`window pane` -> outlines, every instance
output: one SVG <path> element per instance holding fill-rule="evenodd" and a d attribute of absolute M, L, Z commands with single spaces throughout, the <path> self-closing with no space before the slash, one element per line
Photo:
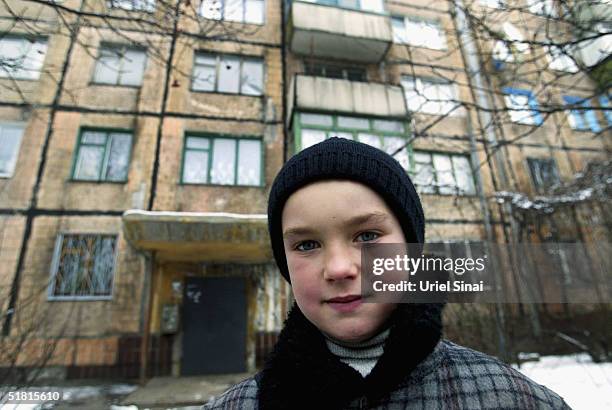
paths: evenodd
<path fill-rule="evenodd" d="M 0 76 L 11 76 L 18 79 L 37 79 L 40 74 L 47 48 L 46 41 L 40 40 L 32 40 L 24 38 L 16 38 L 6 37 L 0 39 L 0 56 L 4 62 L 0 71 Z"/>
<path fill-rule="evenodd" d="M 186 150 L 183 168 L 183 183 L 208 183 L 207 178 L 209 155 L 207 151 L 196 151 Z"/>
<path fill-rule="evenodd" d="M 374 129 L 382 131 L 404 133 L 404 126 L 401 122 L 397 121 L 374 120 Z"/>
<path fill-rule="evenodd" d="M 110 295 L 112 290 L 112 284 L 115 254 L 115 243 L 116 241 L 114 237 L 98 237 L 94 244 L 93 267 L 91 274 L 90 289 L 85 293 L 96 296 Z"/>
<path fill-rule="evenodd" d="M 249 95 L 261 95 L 263 92 L 263 63 L 260 61 L 248 60 L 244 60 L 242 66 L 242 80 L 241 93 Z"/>
<path fill-rule="evenodd" d="M 187 138 L 186 147 L 188 148 L 205 149 L 209 149 L 210 144 L 210 140 L 207 138 L 193 137 L 189 137 Z"/>
<path fill-rule="evenodd" d="M 89 131 L 83 133 L 81 137 L 81 143 L 84 144 L 89 144 L 104 145 L 106 144 L 107 134 L 103 132 Z"/>
<path fill-rule="evenodd" d="M 239 92 L 240 59 L 238 57 L 230 56 L 221 56 L 221 60 L 219 70 L 219 78 L 218 91 L 222 92 L 235 93 Z"/>
<path fill-rule="evenodd" d="M 100 171 L 104 157 L 104 147 L 98 146 L 81 145 L 79 151 L 75 168 L 75 173 L 74 178 L 81 180 L 99 180 Z"/>
<path fill-rule="evenodd" d="M 243 21 L 244 9 L 243 5 L 244 5 L 243 0 L 226 0 L 225 2 L 224 19 L 231 21 Z"/>
<path fill-rule="evenodd" d="M 214 91 L 215 89 L 217 58 L 216 56 L 198 55 L 195 59 L 192 89 L 199 91 Z"/>
<path fill-rule="evenodd" d="M 124 133 L 113 133 L 111 136 L 111 143 L 107 167 L 105 179 L 111 181 L 125 181 L 127 178 L 129 163 L 129 158 L 131 146 L 131 135 Z"/>
<path fill-rule="evenodd" d="M 246 0 L 245 22 L 249 23 L 258 24 L 263 24 L 264 20 L 264 0 Z"/>
<path fill-rule="evenodd" d="M 118 84 L 119 72 L 119 57 L 116 52 L 108 49 L 101 49 L 99 58 L 97 62 L 94 77 L 94 82 L 106 84 Z"/>
<path fill-rule="evenodd" d="M 368 119 L 359 118 L 351 117 L 346 117 L 338 116 L 338 126 L 344 128 L 359 129 L 368 130 L 370 127 Z"/>
<path fill-rule="evenodd" d="M 222 20 L 222 2 L 219 0 L 203 0 L 200 7 L 200 15 L 205 18 L 217 20 Z"/>
<path fill-rule="evenodd" d="M 337 0 L 338 6 L 341 7 L 354 9 L 358 9 L 358 0 Z"/>
<path fill-rule="evenodd" d="M 383 150 L 391 155 L 393 155 L 398 149 L 403 148 L 402 150 L 394 155 L 394 157 L 402 166 L 405 170 L 409 170 L 409 165 L 408 148 L 403 146 L 406 144 L 406 139 L 399 137 L 389 137 L 387 136 L 383 138 Z"/>
<path fill-rule="evenodd" d="M 327 126 L 333 126 L 333 118 L 327 115 L 313 114 L 309 114 L 303 113 L 299 115 L 302 124 L 312 125 Z"/>
<path fill-rule="evenodd" d="M 363 133 L 359 133 L 358 135 L 358 139 L 359 141 L 380 149 L 382 149 L 382 145 L 379 136 L 370 134 Z"/>
<path fill-rule="evenodd" d="M 407 34 L 404 18 L 394 17 L 392 19 L 392 27 L 394 42 L 404 44 L 408 43 L 408 32 Z"/>
<path fill-rule="evenodd" d="M 213 160 L 210 177 L 211 183 L 229 185 L 235 184 L 235 163 L 236 165 L 235 151 L 236 141 L 232 139 L 219 139 L 213 139 Z"/>
<path fill-rule="evenodd" d="M 261 167 L 261 142 L 257 140 L 240 140 L 239 145 L 238 185 L 260 185 Z"/>
<path fill-rule="evenodd" d="M 414 155 L 415 164 L 414 171 L 414 183 L 418 188 L 420 192 L 429 193 L 435 192 L 435 188 L 434 186 L 435 182 L 433 165 L 431 163 L 431 156 L 426 153 L 421 153 L 415 152 Z"/>
<path fill-rule="evenodd" d="M 22 137 L 24 126 L 18 125 L 0 125 L 0 175 L 4 176 L 8 176 L 12 175 L 17 161 L 19 149 Z"/>
<path fill-rule="evenodd" d="M 302 129 L 301 141 L 302 140 L 301 148 L 304 149 L 313 145 L 320 142 L 324 141 L 326 138 L 326 132 L 318 130 Z"/>
<path fill-rule="evenodd" d="M 466 194 L 470 195 L 475 194 L 475 189 L 473 177 L 469 161 L 467 157 L 459 156 L 453 156 L 452 160 L 455 173 L 455 177 L 457 185 L 460 191 L 459 194 Z"/>
<path fill-rule="evenodd" d="M 455 181 L 453 176 L 453 172 L 450 157 L 446 155 L 434 154 L 433 157 L 433 163 L 436 173 L 436 178 L 439 192 L 443 194 L 456 194 L 456 186 Z"/>
<path fill-rule="evenodd" d="M 360 0 L 362 10 L 370 11 L 379 13 L 383 13 L 384 12 L 383 1 L 381 0 Z"/>
<path fill-rule="evenodd" d="M 125 85 L 138 85 L 142 84 L 146 55 L 143 51 L 137 50 L 126 50 L 123 56 L 122 63 L 122 67 L 120 75 L 120 84 Z"/>

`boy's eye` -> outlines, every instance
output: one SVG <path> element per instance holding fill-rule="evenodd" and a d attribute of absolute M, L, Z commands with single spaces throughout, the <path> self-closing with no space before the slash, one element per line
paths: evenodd
<path fill-rule="evenodd" d="M 316 242 L 311 240 L 307 240 L 307 241 L 300 242 L 296 247 L 297 250 L 302 251 L 309 251 L 316 248 L 317 243 Z"/>
<path fill-rule="evenodd" d="M 365 242 L 374 240 L 379 238 L 379 234 L 375 232 L 369 231 L 368 231 L 360 234 L 359 234 L 357 238 Z"/>

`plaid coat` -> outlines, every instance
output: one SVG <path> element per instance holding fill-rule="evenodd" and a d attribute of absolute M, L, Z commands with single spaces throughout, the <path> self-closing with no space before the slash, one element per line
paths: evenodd
<path fill-rule="evenodd" d="M 317 343 L 316 333 L 308 334 L 312 329 L 296 329 L 292 325 L 309 328 L 308 321 L 300 314 L 296 320 L 295 307 L 287 322 L 271 358 L 262 372 L 237 384 L 221 395 L 205 404 L 203 410 L 230 409 L 400 409 L 569 409 L 568 405 L 555 393 L 531 380 L 513 368 L 490 356 L 439 338 L 439 332 L 433 330 L 439 312 L 431 311 L 430 307 L 426 307 L 417 316 L 428 320 L 409 321 L 394 325 L 385 346 L 385 351 L 370 374 L 364 378 L 356 371 L 338 360 L 323 346 Z M 421 334 L 419 341 L 415 341 L 415 334 Z M 403 333 L 408 330 L 420 333 Z"/>

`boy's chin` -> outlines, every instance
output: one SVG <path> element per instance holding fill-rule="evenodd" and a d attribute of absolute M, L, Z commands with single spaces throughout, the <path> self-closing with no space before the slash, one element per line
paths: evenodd
<path fill-rule="evenodd" d="M 354 328 L 345 330 L 337 328 L 329 329 L 329 331 L 324 331 L 329 337 L 340 342 L 348 344 L 357 344 L 369 339 L 376 335 L 378 333 L 376 329 L 356 329 Z"/>

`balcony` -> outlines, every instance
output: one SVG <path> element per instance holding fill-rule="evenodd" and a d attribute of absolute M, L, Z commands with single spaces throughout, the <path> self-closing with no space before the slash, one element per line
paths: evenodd
<path fill-rule="evenodd" d="M 334 6 L 300 1 L 293 1 L 291 6 L 288 26 L 291 51 L 297 54 L 372 63 L 380 61 L 392 44 L 392 31 L 389 16 L 377 12 L 342 8 Z M 380 8 L 382 13 L 382 2 Z"/>
<path fill-rule="evenodd" d="M 362 82 L 302 75 L 297 75 L 293 78 L 288 95 L 288 120 L 290 119 L 294 111 L 323 111 L 360 116 L 370 116 L 394 118 L 407 118 L 408 114 L 402 88 L 398 86 L 376 83 Z"/>

